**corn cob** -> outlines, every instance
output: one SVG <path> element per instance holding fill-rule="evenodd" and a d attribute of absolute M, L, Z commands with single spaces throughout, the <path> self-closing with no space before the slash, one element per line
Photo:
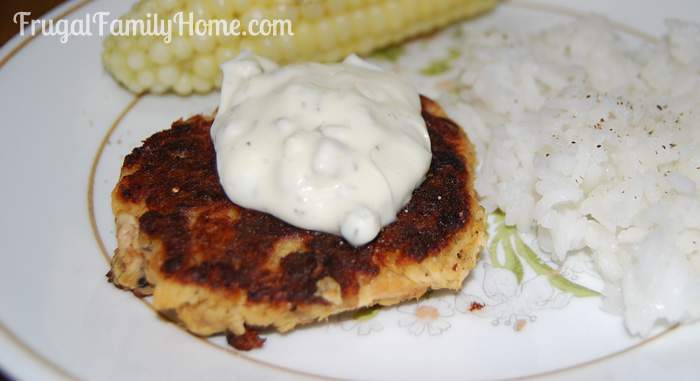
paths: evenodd
<path fill-rule="evenodd" d="M 170 19 L 179 11 L 188 17 L 191 11 L 196 19 L 240 19 L 242 31 L 252 19 L 290 19 L 294 35 L 276 36 L 196 36 L 174 32 L 170 43 L 165 43 L 163 36 L 130 35 L 126 36 L 111 35 L 104 41 L 103 61 L 106 68 L 125 87 L 136 93 L 152 92 L 161 93 L 172 91 L 183 96 L 194 92 L 205 93 L 220 85 L 221 79 L 219 65 L 235 56 L 243 48 L 281 63 L 308 61 L 332 62 L 343 58 L 351 53 L 366 54 L 372 51 L 443 26 L 451 22 L 476 15 L 491 9 L 498 0 L 141 0 L 121 20 L 144 20 L 155 15 L 162 20 Z"/>

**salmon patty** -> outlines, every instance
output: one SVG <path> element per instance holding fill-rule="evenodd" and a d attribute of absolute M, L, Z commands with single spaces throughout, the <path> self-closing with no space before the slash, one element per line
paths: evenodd
<path fill-rule="evenodd" d="M 473 184 L 476 160 L 473 148 L 463 130 L 447 117 L 439 105 L 425 97 L 421 97 L 423 115 L 431 141 L 432 161 L 426 177 L 393 223 L 385 226 L 374 240 L 364 246 L 354 247 L 336 235 L 297 228 L 269 214 L 240 207 L 228 199 L 219 182 L 214 148 L 210 137 L 211 117 L 199 116 L 175 122 L 170 129 L 154 134 L 125 158 L 119 181 L 112 194 L 112 206 L 116 221 L 118 246 L 113 257 L 109 277 L 116 286 L 131 290 L 138 296 L 153 295 L 152 304 L 155 309 L 197 335 L 229 333 L 229 342 L 242 350 L 262 345 L 254 330 L 271 327 L 283 332 L 346 311 L 377 305 L 390 305 L 422 296 L 429 290 L 442 289 L 458 290 L 475 263 L 486 238 L 484 212 L 477 199 Z"/>

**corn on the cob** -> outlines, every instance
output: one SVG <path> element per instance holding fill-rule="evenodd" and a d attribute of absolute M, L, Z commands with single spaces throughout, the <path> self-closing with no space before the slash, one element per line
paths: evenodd
<path fill-rule="evenodd" d="M 294 35 L 274 36 L 202 36 L 174 33 L 170 42 L 165 44 L 163 36 L 150 36 L 136 35 L 107 37 L 104 44 L 103 61 L 108 71 L 121 83 L 130 90 L 137 93 L 149 92 L 160 93 L 171 91 L 185 96 L 193 92 L 205 93 L 220 85 L 221 79 L 219 64 L 232 58 L 243 48 L 281 63 L 308 61 L 333 62 L 351 53 L 366 54 L 374 50 L 435 29 L 457 20 L 479 14 L 492 8 L 498 0 L 140 0 L 121 20 L 144 20 L 155 15 L 162 20 L 171 19 L 177 12 L 192 13 L 196 19 L 240 19 L 242 31 L 252 19 L 290 19 Z"/>

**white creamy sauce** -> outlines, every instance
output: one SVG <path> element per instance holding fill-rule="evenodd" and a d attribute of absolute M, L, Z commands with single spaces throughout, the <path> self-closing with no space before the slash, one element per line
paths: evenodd
<path fill-rule="evenodd" d="M 430 165 L 431 155 L 429 136 L 422 116 L 419 95 L 411 85 L 392 73 L 386 72 L 354 56 L 348 57 L 343 63 L 326 65 L 310 63 L 279 67 L 272 62 L 246 52 L 221 66 L 224 76 L 219 110 L 211 131 L 216 152 L 219 177 L 227 196 L 238 205 L 269 213 L 296 227 L 341 235 L 352 245 L 358 246 L 374 240 L 382 227 L 394 221 L 398 212 L 409 200 L 413 190 L 421 183 Z"/>

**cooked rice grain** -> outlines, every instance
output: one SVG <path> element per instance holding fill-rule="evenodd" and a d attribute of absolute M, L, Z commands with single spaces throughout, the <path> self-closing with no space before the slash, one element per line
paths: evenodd
<path fill-rule="evenodd" d="M 507 32 L 467 33 L 461 40 L 461 55 L 447 75 L 457 82 L 458 93 L 442 100 L 448 110 L 467 130 L 478 148 L 481 166 L 476 185 L 486 209 L 505 211 L 507 223 L 537 235 L 542 250 L 558 262 L 581 250 L 591 254 L 605 283 L 604 309 L 622 315 L 631 334 L 646 335 L 655 326 L 689 321 L 700 317 L 700 129 L 700 26 L 679 21 L 668 21 L 668 34 L 657 44 L 643 43 L 619 36 L 605 19 L 592 17 L 532 34 L 503 36 Z"/>

